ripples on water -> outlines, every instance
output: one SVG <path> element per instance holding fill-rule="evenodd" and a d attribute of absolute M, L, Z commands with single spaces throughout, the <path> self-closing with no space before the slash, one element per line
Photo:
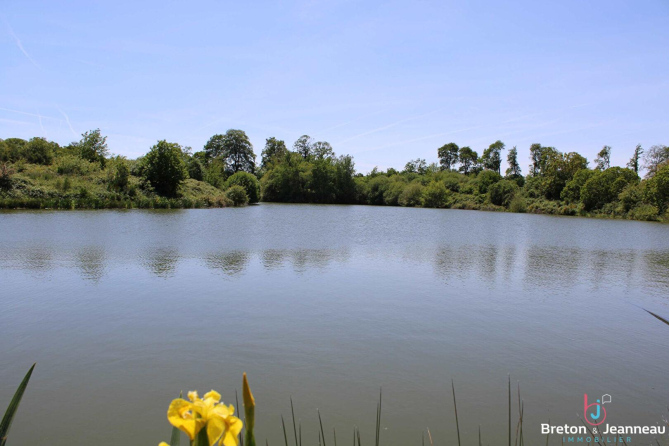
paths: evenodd
<path fill-rule="evenodd" d="M 12 432 L 16 444 L 69 444 L 75 431 L 81 444 L 111 444 L 132 437 L 132 443 L 156 443 L 170 434 L 164 412 L 172 396 L 180 390 L 218 388 L 230 402 L 243 370 L 248 372 L 259 403 L 258 429 L 269 436 L 271 444 L 282 444 L 279 414 L 289 415 L 288 399 L 292 394 L 306 434 L 316 438 L 315 408 L 320 408 L 326 424 L 345 434 L 355 423 L 370 437 L 379 385 L 384 386 L 383 438 L 396 444 L 419 444 L 421 430 L 427 427 L 443 444 L 456 438 L 450 407 L 450 378 L 456 381 L 462 437 L 474 441 L 480 423 L 486 444 L 506 436 L 506 374 L 520 381 L 527 411 L 529 445 L 537 440 L 540 421 L 573 422 L 584 392 L 613 394 L 612 421 L 648 425 L 667 417 L 668 359 L 667 328 L 638 307 L 668 315 L 668 226 L 658 224 L 479 212 L 349 206 L 264 205 L 239 209 L 174 211 L 0 212 L 0 358 L 0 401 L 8 400 L 24 368 L 37 359 L 38 368 Z M 32 420 L 41 420 L 42 428 L 31 427 Z M 60 411 L 63 406 L 81 408 L 74 411 Z"/>

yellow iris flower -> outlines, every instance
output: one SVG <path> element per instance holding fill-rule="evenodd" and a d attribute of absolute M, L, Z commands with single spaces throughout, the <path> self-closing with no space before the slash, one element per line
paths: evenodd
<path fill-rule="evenodd" d="M 211 446 L 218 444 L 225 446 L 238 446 L 238 435 L 242 429 L 243 423 L 240 419 L 234 416 L 235 408 L 231 405 L 227 406 L 220 401 L 221 395 L 213 389 L 200 398 L 195 390 L 188 393 L 189 402 L 181 398 L 172 401 L 167 412 L 168 421 L 174 426 L 187 434 L 192 442 L 202 428 L 206 427 L 207 437 Z M 163 446 L 162 442 L 159 446 Z"/>

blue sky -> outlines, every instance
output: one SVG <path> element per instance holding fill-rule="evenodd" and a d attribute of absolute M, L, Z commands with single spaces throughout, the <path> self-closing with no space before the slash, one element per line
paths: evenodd
<path fill-rule="evenodd" d="M 80 1 L 46 2 L 0 0 L 0 138 L 43 136 L 65 145 L 85 131 L 98 127 L 107 135 L 110 151 L 133 158 L 143 154 L 160 138 L 200 150 L 210 136 L 234 127 L 247 131 L 259 160 L 266 137 L 285 139 L 289 147 L 302 133 L 332 144 L 337 154 L 353 154 L 358 171 L 367 172 L 375 166 L 401 168 L 410 159 L 419 157 L 435 162 L 437 147 L 452 141 L 480 152 L 497 139 L 518 148 L 522 167 L 527 171 L 529 145 L 535 141 L 565 151 L 577 151 L 592 160 L 605 143 L 613 147 L 612 164 L 625 165 L 636 145 L 669 144 L 669 44 L 668 1 L 500 1 L 371 2 L 337 1 L 273 2 Z"/>

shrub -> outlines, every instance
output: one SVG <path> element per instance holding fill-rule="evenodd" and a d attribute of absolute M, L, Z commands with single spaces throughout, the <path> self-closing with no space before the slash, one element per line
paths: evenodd
<path fill-rule="evenodd" d="M 124 157 L 118 156 L 112 160 L 111 166 L 108 167 L 110 176 L 109 183 L 110 189 L 120 192 L 127 190 L 129 184 L 130 172 L 130 168 Z"/>
<path fill-rule="evenodd" d="M 58 144 L 48 141 L 44 138 L 39 137 L 35 137 L 28 142 L 23 149 L 23 156 L 29 163 L 47 165 L 51 164 L 53 162 L 54 154 L 54 149 L 58 149 Z"/>
<path fill-rule="evenodd" d="M 496 172 L 489 170 L 482 170 L 477 176 L 478 189 L 480 194 L 484 194 L 488 192 L 489 186 L 496 183 L 502 179 L 501 175 Z"/>
<path fill-rule="evenodd" d="M 243 171 L 239 171 L 228 178 L 224 184 L 224 189 L 230 189 L 232 186 L 237 185 L 243 187 L 248 198 L 248 203 L 257 203 L 260 198 L 260 185 L 258 179 L 253 174 Z"/>
<path fill-rule="evenodd" d="M 668 163 L 659 167 L 658 166 L 655 174 L 644 182 L 644 197 L 647 202 L 657 207 L 660 213 L 668 209 L 669 189 L 669 174 Z"/>
<path fill-rule="evenodd" d="M 594 173 L 584 184 L 581 189 L 580 198 L 584 206 L 585 210 L 589 211 L 602 208 L 605 204 L 610 203 L 618 198 L 619 194 L 630 184 L 637 183 L 639 179 L 636 173 L 632 170 L 619 167 L 612 167 L 605 170 Z"/>
<path fill-rule="evenodd" d="M 225 192 L 225 196 L 231 201 L 233 206 L 241 206 L 246 205 L 249 201 L 247 194 L 244 187 L 239 185 L 233 185 Z"/>
<path fill-rule="evenodd" d="M 98 166 L 77 156 L 71 155 L 66 155 L 57 159 L 56 164 L 56 169 L 58 174 L 65 175 L 75 174 L 78 175 L 85 175 L 96 169 Z"/>
<path fill-rule="evenodd" d="M 2 163 L 0 166 L 0 190 L 8 190 L 12 188 L 12 177 L 15 171 L 6 163 Z"/>
<path fill-rule="evenodd" d="M 448 195 L 448 191 L 443 182 L 433 181 L 426 188 L 424 194 L 423 202 L 423 206 L 426 207 L 436 208 L 445 207 Z"/>
<path fill-rule="evenodd" d="M 418 206 L 422 205 L 424 188 L 420 183 L 411 183 L 405 187 L 402 192 L 398 198 L 398 202 L 401 206 L 412 207 Z"/>
<path fill-rule="evenodd" d="M 161 140 L 151 148 L 150 152 L 145 156 L 142 168 L 142 172 L 145 178 L 159 195 L 171 197 L 176 195 L 180 185 L 186 179 L 188 175 L 181 148 L 178 144 Z"/>
<path fill-rule="evenodd" d="M 508 208 L 511 212 L 520 213 L 525 213 L 527 207 L 525 199 L 519 194 L 516 194 L 511 200 L 509 204 Z"/>
<path fill-rule="evenodd" d="M 204 171 L 203 167 L 201 163 L 197 158 L 191 157 L 187 163 L 188 174 L 190 178 L 200 181 L 203 181 L 204 175 Z"/>
<path fill-rule="evenodd" d="M 648 221 L 654 221 L 658 220 L 659 210 L 656 206 L 651 205 L 647 204 L 641 204 L 630 210 L 629 217 L 635 220 Z"/>
<path fill-rule="evenodd" d="M 519 188 L 515 181 L 509 180 L 502 180 L 489 186 L 488 191 L 491 203 L 500 206 L 508 206 L 513 198 L 516 194 Z"/>

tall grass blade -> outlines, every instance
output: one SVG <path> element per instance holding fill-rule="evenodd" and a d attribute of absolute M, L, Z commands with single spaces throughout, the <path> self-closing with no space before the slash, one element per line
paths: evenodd
<path fill-rule="evenodd" d="M 295 442 L 296 446 L 298 446 L 298 436 L 296 428 L 295 416 L 294 411 L 294 406 L 292 400 L 292 396 L 290 399 L 291 406 L 292 420 L 294 430 Z"/>
<path fill-rule="evenodd" d="M 458 419 L 457 406 L 455 393 L 455 389 L 453 379 L 452 380 L 452 390 L 453 398 L 455 413 L 456 424 L 457 432 L 458 445 L 461 446 L 460 436 L 460 432 Z"/>
<path fill-rule="evenodd" d="M 0 446 L 5 446 L 7 440 L 7 436 L 14 417 L 29 381 L 36 364 L 35 362 L 31 367 L 23 379 L 16 391 L 0 423 Z"/>
<path fill-rule="evenodd" d="M 380 440 L 380 426 L 381 416 L 382 394 L 382 390 L 380 386 L 380 392 L 379 401 L 377 409 L 376 435 L 375 446 L 379 446 Z"/>
<path fill-rule="evenodd" d="M 333 429 L 334 445 L 335 446 L 337 446 L 336 433 L 336 431 L 334 427 Z"/>
<path fill-rule="evenodd" d="M 509 374 L 508 376 L 508 446 L 511 446 L 511 394 L 511 378 Z"/>
<path fill-rule="evenodd" d="M 242 417 L 240 413 L 240 407 L 239 402 L 237 389 L 235 392 L 236 406 L 237 415 L 239 418 L 243 418 Z M 240 431 L 239 436 L 239 440 L 240 446 L 244 446 L 244 439 L 242 433 L 242 431 Z"/>
<path fill-rule="evenodd" d="M 322 421 L 320 413 L 320 412 L 317 408 L 318 419 L 319 417 L 320 430 L 320 434 L 323 439 L 323 445 L 326 446 L 324 433 Z"/>
<path fill-rule="evenodd" d="M 650 311 L 643 308 L 644 310 L 645 311 L 651 315 L 665 323 L 667 325 L 669 325 L 669 321 L 661 316 L 655 313 Z"/>
<path fill-rule="evenodd" d="M 482 446 L 481 439 L 481 425 L 479 425 L 478 430 L 478 440 L 479 446 Z"/>
<path fill-rule="evenodd" d="M 549 442 L 549 434 L 547 434 L 546 438 L 546 442 L 545 446 L 548 446 Z M 549 418 L 548 422 L 549 426 L 551 423 Z"/>
<path fill-rule="evenodd" d="M 285 446 L 288 446 L 287 434 L 286 431 L 284 419 L 282 414 L 281 418 L 282 423 L 282 427 L 285 441 Z"/>

